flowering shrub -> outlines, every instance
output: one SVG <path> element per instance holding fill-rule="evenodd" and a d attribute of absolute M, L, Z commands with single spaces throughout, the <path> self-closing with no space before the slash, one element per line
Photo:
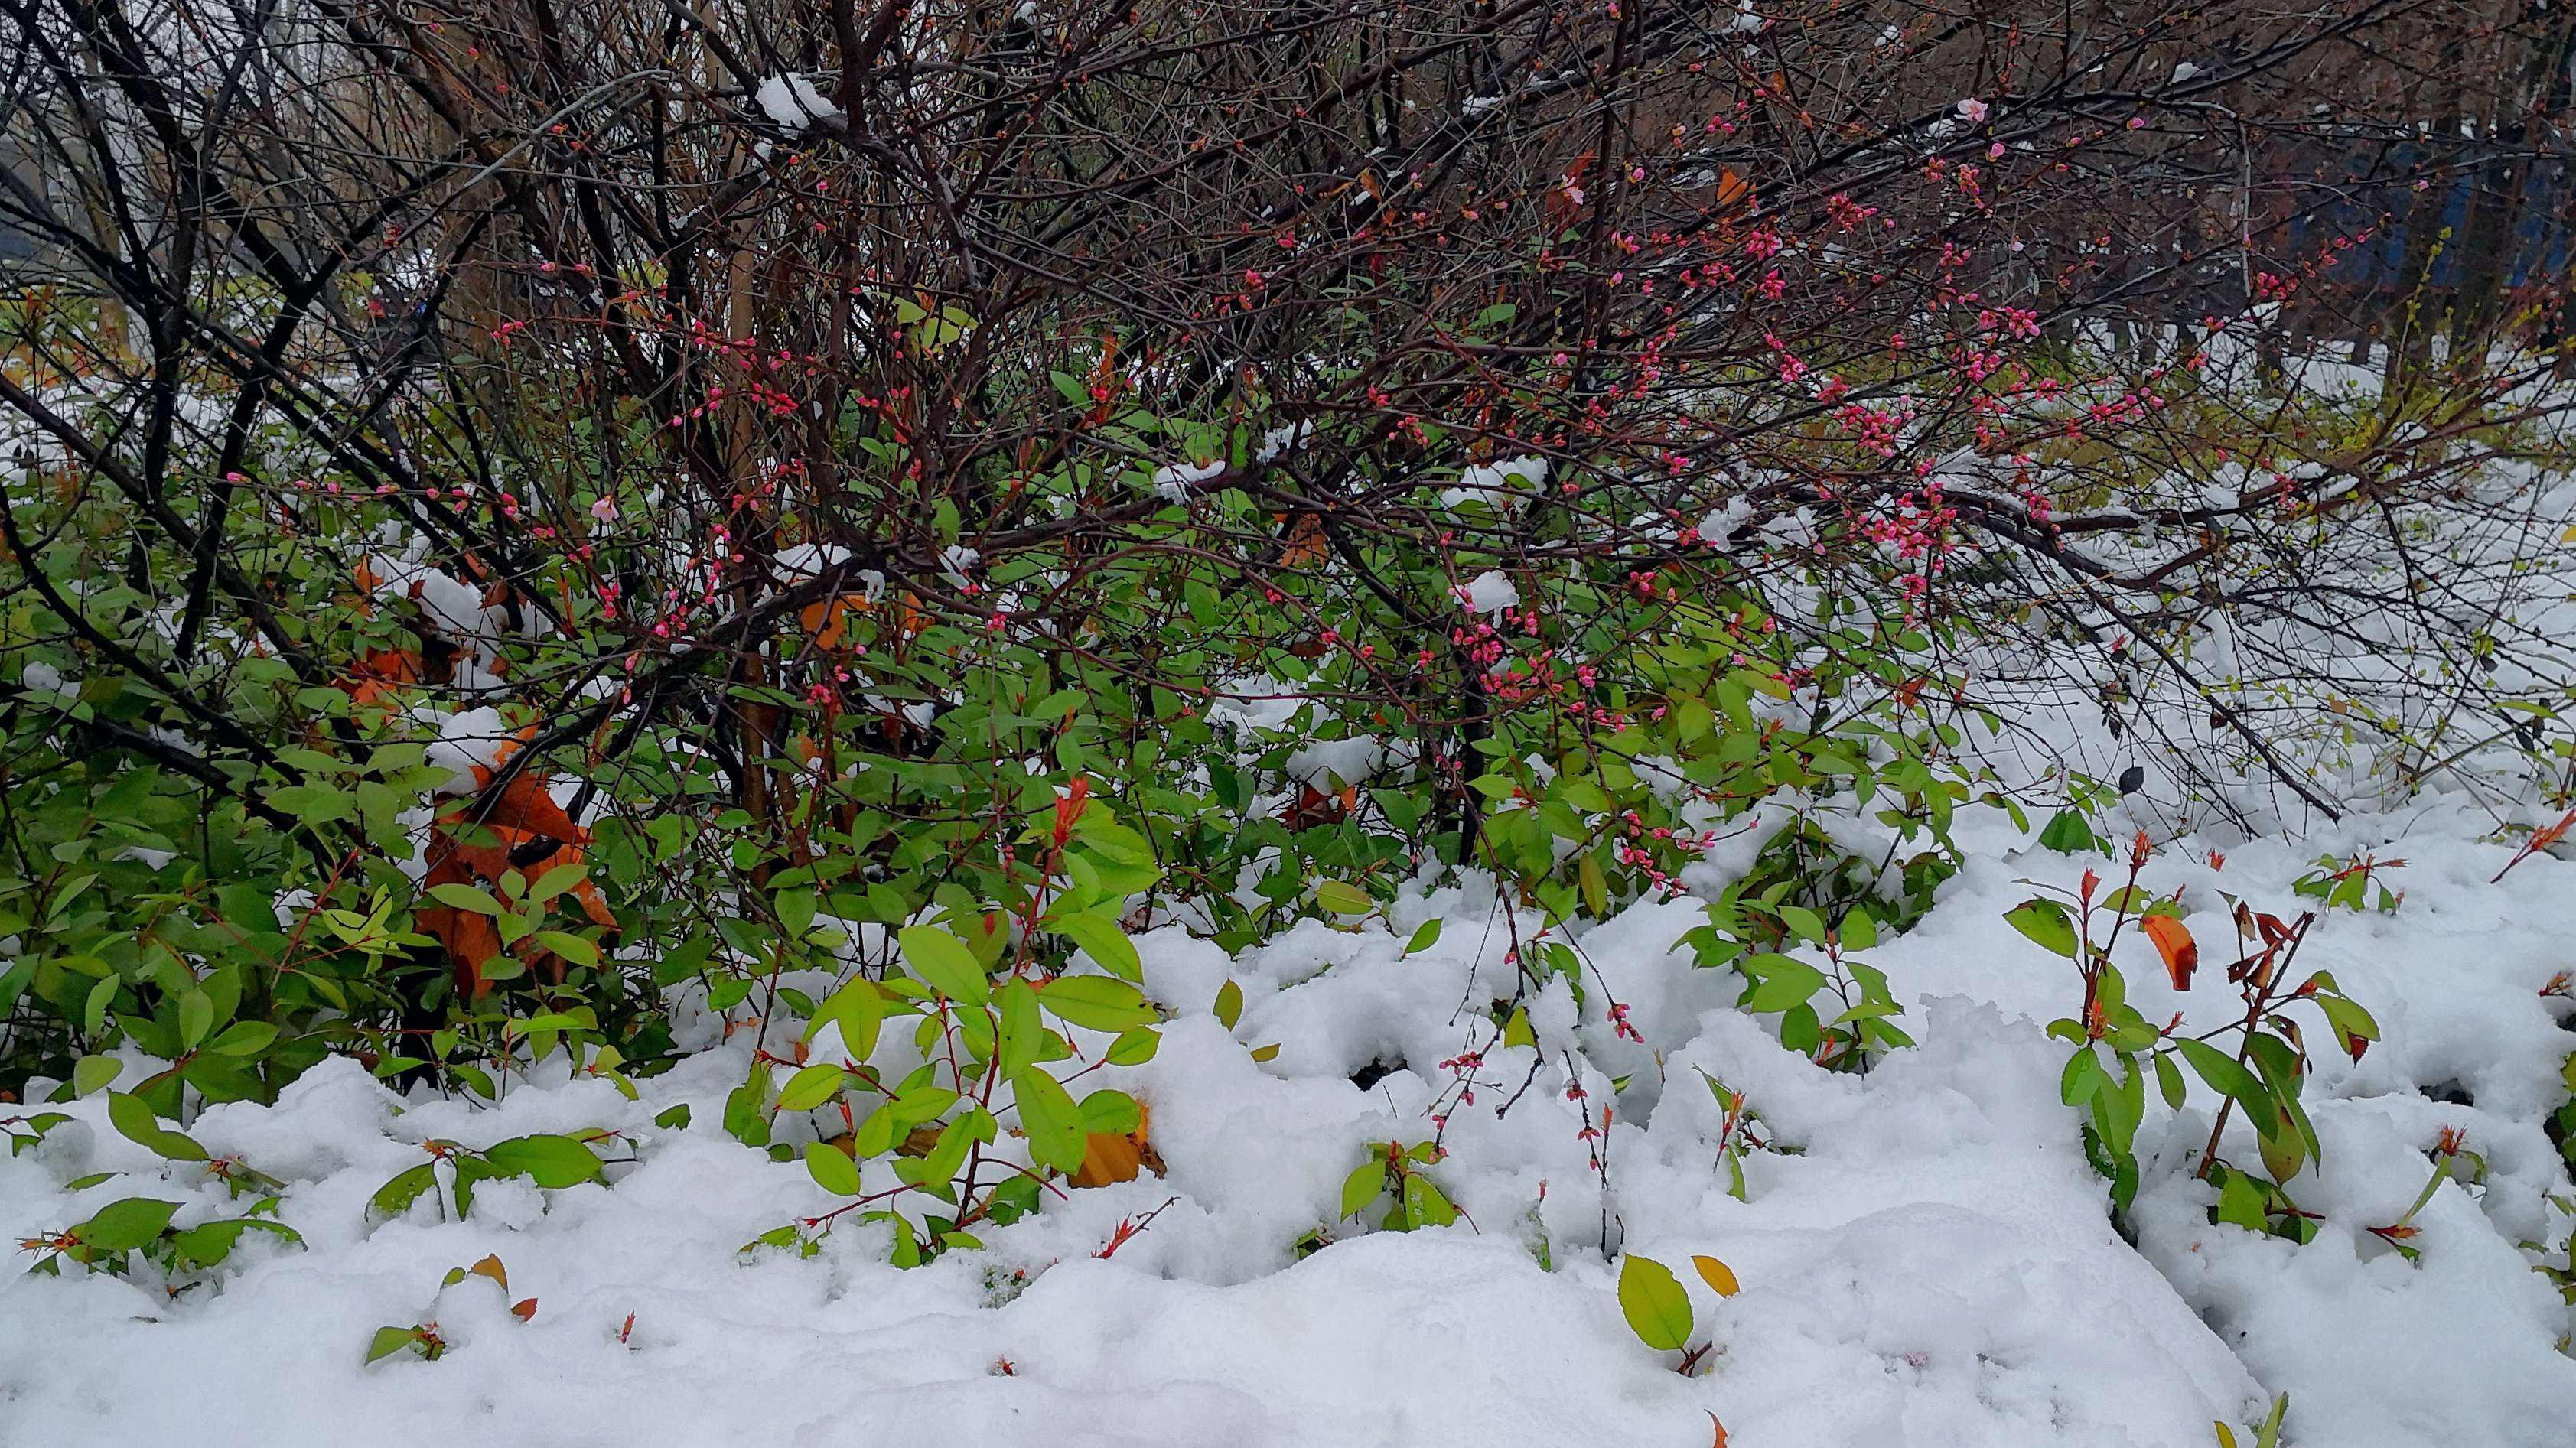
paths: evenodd
<path fill-rule="evenodd" d="M 2247 211 L 2222 239 L 2167 234 L 2174 176 L 2237 174 L 2212 106 L 2296 118 L 2311 86 L 2285 58 L 2348 44 L 2357 56 L 2388 16 L 2248 22 L 2236 47 L 2125 24 L 2093 41 L 1868 7 L 1430 5 L 1252 16 L 1196 5 L 889 6 L 791 15 L 713 4 L 682 18 L 606 1 L 437 21 L 365 3 L 288 37 L 36 0 L 22 22 L 79 42 L 33 48 L 11 99 L 95 217 L 1 196 L 0 213 L 74 280 L 77 305 L 6 316 L 9 443 L 26 465 L 0 480 L 0 1090 L 49 1102 L 109 1094 L 137 1141 L 209 1103 L 268 1100 L 324 1058 L 489 1102 L 560 1069 L 631 1094 L 710 1040 L 749 1038 L 720 1125 L 790 1159 L 839 1204 L 754 1239 L 790 1252 L 848 1221 L 881 1226 L 906 1264 L 973 1244 L 1050 1193 L 1138 1172 L 1153 1149 L 1128 1073 L 1158 1050 L 1134 935 L 1176 924 L 1228 951 L 1393 912 L 1410 888 L 1490 882 L 1514 975 L 1468 1008 L 1495 1041 L 1540 1042 L 1534 1001 L 1560 983 L 1626 1047 L 1648 1033 L 1576 947 L 1581 929 L 1639 901 L 1705 898 L 1688 941 L 1752 1012 L 1834 1069 L 1862 1070 L 1910 1043 L 1887 979 L 1866 959 L 1958 869 L 1960 809 L 2055 809 L 2041 843 L 2070 855 L 2107 848 L 2100 813 L 2147 765 L 2025 801 L 1998 782 L 2007 713 L 2044 686 L 2099 704 L 2102 734 L 2138 749 L 2176 804 L 2334 813 L 2300 746 L 2388 744 L 2404 783 L 2494 761 L 2451 721 L 2491 711 L 2515 766 L 2556 767 L 2567 743 L 2548 644 L 2494 626 L 2548 576 L 2530 567 L 2556 359 L 2490 318 L 2445 375 L 2394 360 L 2384 395 L 2358 402 L 2285 386 L 2283 311 L 2329 290 L 2367 225 L 2298 236 Z M 2289 985 L 2304 927 L 2241 911 L 2234 1055 L 2128 1006 L 2109 948 L 2132 920 L 2187 975 L 2173 908 L 2090 876 L 2013 913 L 2031 938 L 2077 965 L 2065 1095 L 2124 1204 L 2152 1071 L 2169 1100 L 2188 1066 L 2256 1126 L 2268 1179 L 2204 1154 L 2224 1212 L 2295 1232 L 2284 1189 L 2315 1145 L 2290 1006 L 2312 1004 L 2356 1056 L 2375 1029 L 2327 975 Z M 615 1148 L 599 1133 L 433 1142 L 375 1205 L 463 1214 L 494 1177 L 589 1183 Z M 1455 1210 L 1430 1172 L 1439 1140 L 1385 1145 L 1354 1176 L 1341 1219 L 1438 1226 Z M 209 1261 L 210 1240 L 166 1235 L 147 1198 L 42 1249 Z M 1695 1362 L 1669 1284 L 1630 1258 L 1656 1334 Z M 1614 1102 L 1569 1081 L 1589 1159 L 1606 1176 Z M 1474 1101 L 1483 1048 L 1456 1052 L 1433 1130 Z M 290 66 L 295 98 L 253 106 L 229 80 Z M 2116 95 L 2027 77 L 2171 73 Z M 1741 1192 L 1745 1103 L 1720 1091 Z M 2375 867 L 2314 882 L 2358 907 Z"/>

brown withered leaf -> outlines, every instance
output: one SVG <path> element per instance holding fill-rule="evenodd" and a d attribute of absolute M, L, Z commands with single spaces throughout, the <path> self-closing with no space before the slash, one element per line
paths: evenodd
<path fill-rule="evenodd" d="M 1326 536 L 1320 513 L 1301 513 L 1289 522 L 1278 565 L 1288 569 L 1306 568 L 1322 561 L 1326 550 Z"/>
<path fill-rule="evenodd" d="M 514 869 L 532 883 L 559 866 L 583 864 L 590 836 L 552 800 L 545 775 L 525 769 L 493 791 L 495 773 L 534 731 L 523 731 L 519 744 L 499 750 L 491 766 L 474 765 L 475 793 L 439 815 L 426 850 L 423 888 L 452 882 L 496 891 L 503 876 Z M 490 988 L 482 969 L 501 950 L 496 924 L 490 916 L 433 902 L 416 911 L 420 928 L 446 949 L 461 997 L 479 998 Z M 583 877 L 568 892 L 594 924 L 614 930 L 617 922 L 594 883 Z M 548 953 L 530 963 L 550 965 L 559 980 L 563 963 Z"/>

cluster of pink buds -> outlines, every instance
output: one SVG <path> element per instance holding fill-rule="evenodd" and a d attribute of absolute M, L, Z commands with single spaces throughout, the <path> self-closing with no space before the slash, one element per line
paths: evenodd
<path fill-rule="evenodd" d="M 1608 1017 L 1618 1038 L 1642 1044 L 1643 1037 L 1629 1020 L 1629 1007 L 1626 1003 L 1614 1001 L 1607 1007 Z"/>

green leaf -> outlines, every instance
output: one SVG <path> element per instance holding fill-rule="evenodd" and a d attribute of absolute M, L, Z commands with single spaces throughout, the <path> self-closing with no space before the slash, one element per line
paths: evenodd
<path fill-rule="evenodd" d="M 1405 946 L 1404 954 L 1408 956 L 1419 953 L 1434 944 L 1440 938 L 1443 921 L 1437 917 L 1424 922 L 1412 935 Z"/>
<path fill-rule="evenodd" d="M 1071 940 L 1104 969 L 1114 975 L 1131 981 L 1141 979 L 1141 961 L 1134 944 L 1115 922 L 1098 914 L 1086 912 L 1074 914 L 1053 922 L 1049 928 Z"/>
<path fill-rule="evenodd" d="M 1134 985 L 1101 976 L 1062 976 L 1047 983 L 1038 993 L 1040 1005 L 1048 1012 L 1074 1026 L 1113 1033 L 1154 1022 L 1158 1017 Z"/>
<path fill-rule="evenodd" d="M 1807 943 L 1820 946 L 1825 943 L 1826 930 L 1821 919 L 1814 911 L 1796 905 L 1780 905 L 1777 909 L 1781 922 Z"/>
<path fill-rule="evenodd" d="M 111 974 L 96 983 L 90 990 L 84 1003 L 82 1033 L 86 1037 L 95 1037 L 103 1027 L 108 1009 L 117 995 L 121 982 L 117 976 Z"/>
<path fill-rule="evenodd" d="M 351 818 L 356 812 L 355 800 L 348 794 L 320 784 L 300 784 L 279 788 L 270 793 L 270 803 L 292 814 L 305 823 L 315 825 Z"/>
<path fill-rule="evenodd" d="M 2179 1068 L 2169 1053 L 2158 1053 L 2153 1058 L 2161 1094 L 2169 1108 L 2179 1110 L 2186 1103 L 2186 1084 Z"/>
<path fill-rule="evenodd" d="M 1590 854 L 1583 855 L 1578 864 L 1578 883 L 1587 910 L 1595 917 L 1607 916 L 1608 908 L 1608 886 L 1606 876 L 1598 859 Z"/>
<path fill-rule="evenodd" d="M 846 1073 L 838 1064 L 819 1063 L 804 1067 L 795 1073 L 781 1089 L 777 1105 L 779 1111 L 802 1112 L 819 1107 L 840 1093 Z"/>
<path fill-rule="evenodd" d="M 1703 699 L 1692 695 L 1680 695 L 1671 698 L 1669 719 L 1677 739 L 1685 743 L 1694 742 L 1709 735 L 1713 730 L 1715 721 L 1713 712 Z"/>
<path fill-rule="evenodd" d="M 1062 1085 L 1045 1072 L 1032 1066 L 1014 1074 L 1011 1079 L 1022 1128 L 1028 1138 L 1034 1159 L 1068 1175 L 1080 1170 L 1088 1146 L 1079 1109 Z"/>
<path fill-rule="evenodd" d="M 2069 1057 L 2061 1074 L 2061 1101 L 2070 1107 L 2083 1106 L 2100 1090 L 2109 1084 L 2108 1078 L 2093 1049 L 2088 1045 L 2080 1047 Z"/>
<path fill-rule="evenodd" d="M 1347 1176 L 1341 1195 L 1341 1218 L 1349 1218 L 1355 1216 L 1381 1195 L 1385 1189 L 1388 1173 L 1387 1161 L 1382 1155 L 1372 1154 L 1371 1158 Z"/>
<path fill-rule="evenodd" d="M 1234 1029 L 1240 1018 L 1243 1007 L 1243 994 L 1239 984 L 1229 978 L 1221 986 L 1214 1000 L 1214 1014 L 1228 1032 Z"/>
<path fill-rule="evenodd" d="M 2220 1182 L 2220 1196 L 2213 1215 L 2218 1222 L 2237 1225 L 2258 1233 L 2266 1229 L 2265 1198 L 2263 1190 L 2245 1173 L 2229 1171 L 2224 1173 Z"/>
<path fill-rule="evenodd" d="M 999 1070 L 1004 1076 L 1035 1063 L 1054 1037 L 1043 1024 L 1037 992 L 1026 979 L 1010 979 L 995 993 L 999 1022 L 994 1054 Z"/>
<path fill-rule="evenodd" d="M 453 908 L 484 915 L 497 917 L 504 913 L 504 907 L 487 892 L 476 887 L 459 883 L 442 883 L 429 888 L 427 893 L 438 902 Z"/>
<path fill-rule="evenodd" d="M 2038 843 L 2044 848 L 2060 853 L 2069 854 L 2098 848 L 2099 842 L 2085 817 L 2075 810 L 2067 809 L 2055 814 L 2039 834 Z"/>
<path fill-rule="evenodd" d="M 419 1341 L 418 1329 L 389 1325 L 378 1328 L 371 1342 L 365 1361 L 371 1364 L 409 1348 Z"/>
<path fill-rule="evenodd" d="M 211 998 L 202 990 L 190 989 L 179 994 L 178 1011 L 182 1050 L 192 1050 L 203 1041 L 214 1025 L 214 1008 Z"/>
<path fill-rule="evenodd" d="M 783 930 L 790 938 L 801 938 L 811 926 L 817 912 L 817 902 L 813 891 L 805 889 L 781 890 L 773 899 L 773 905 Z"/>
<path fill-rule="evenodd" d="M 1122 1066 L 1138 1065 L 1152 1059 L 1159 1049 L 1159 1034 L 1152 1029 L 1140 1027 L 1123 1032 L 1113 1041 L 1103 1057 L 1108 1064 Z"/>
<path fill-rule="evenodd" d="M 881 1107 L 860 1120 L 852 1133 L 851 1154 L 858 1159 L 873 1159 L 892 1149 L 898 1127 L 895 1111 L 890 1103 Z"/>
<path fill-rule="evenodd" d="M 556 955 L 573 964 L 596 968 L 601 958 L 596 944 L 587 938 L 551 929 L 535 931 L 535 940 Z"/>
<path fill-rule="evenodd" d="M 1376 909 L 1376 901 L 1364 891 L 1346 882 L 1330 879 L 1317 882 L 1315 889 L 1315 897 L 1318 903 L 1330 912 L 1346 915 L 1367 915 Z"/>
<path fill-rule="evenodd" d="M 2278 1448 L 2289 1399 L 2288 1394 L 2284 1392 L 2276 1397 L 2269 1413 L 2258 1430 L 2256 1448 Z"/>
<path fill-rule="evenodd" d="M 2296 1130 L 2258 1130 L 2258 1150 L 2267 1170 L 2276 1183 L 2287 1183 L 2299 1173 L 2305 1161 L 2305 1146 Z"/>
<path fill-rule="evenodd" d="M 241 1057 L 255 1056 L 267 1048 L 279 1035 L 278 1027 L 268 1022 L 254 1021 L 239 1021 L 230 1026 L 208 1044 L 207 1050 L 221 1055 Z"/>
<path fill-rule="evenodd" d="M 962 1003 L 980 1005 L 989 998 L 989 984 L 983 967 L 966 944 L 948 930 L 935 926 L 913 926 L 902 929 L 897 936 L 904 960 L 918 978 L 945 997 Z"/>
<path fill-rule="evenodd" d="M 601 1177 L 601 1161 L 584 1143 L 565 1135 L 528 1135 L 499 1142 L 482 1153 L 484 1162 L 494 1174 L 504 1176 L 526 1175 L 543 1188 L 564 1188 Z"/>
<path fill-rule="evenodd" d="M 2260 1119 L 2269 1115 L 2274 1108 L 2268 1093 L 2255 1075 L 2237 1061 L 2203 1042 L 2178 1038 L 2176 1045 L 2188 1063 L 2213 1088 L 2242 1103 Z"/>
<path fill-rule="evenodd" d="M 425 1162 L 398 1173 L 374 1194 L 369 1205 L 376 1211 L 390 1217 L 400 1215 L 423 1193 L 435 1185 L 434 1163 Z"/>
<path fill-rule="evenodd" d="M 140 1248 L 158 1239 L 180 1204 L 151 1199 L 129 1198 L 108 1205 L 88 1220 L 69 1230 L 87 1248 L 106 1253 L 120 1253 Z"/>
<path fill-rule="evenodd" d="M 2380 1040 L 2379 1028 L 2375 1020 L 2364 1007 L 2339 994 L 2321 993 L 2313 998 L 2323 1011 L 2336 1035 L 2339 1045 L 2357 1060 L 2366 1047 L 2363 1043 Z"/>
<path fill-rule="evenodd" d="M 1431 1180 L 1417 1171 L 1405 1175 L 1402 1192 L 1404 1213 L 1413 1227 L 1452 1225 L 1457 1219 L 1457 1210 Z"/>
<path fill-rule="evenodd" d="M 174 1233 L 171 1244 L 182 1270 L 197 1270 L 215 1265 L 228 1257 L 245 1230 L 256 1229 L 298 1245 L 304 1243 L 301 1234 L 281 1222 L 252 1217 L 211 1221 Z"/>
<path fill-rule="evenodd" d="M 925 1066 L 899 1090 L 886 1108 L 896 1124 L 908 1127 L 936 1119 L 950 1109 L 960 1098 L 958 1092 L 929 1083 L 930 1067 Z"/>
<path fill-rule="evenodd" d="M 75 1097 L 84 1098 L 94 1094 L 115 1080 L 122 1070 L 124 1064 L 119 1058 L 103 1055 L 82 1056 L 75 1064 L 72 1079 Z"/>
<path fill-rule="evenodd" d="M 1694 1326 L 1694 1314 L 1686 1293 L 1670 1269 L 1653 1259 L 1630 1253 L 1624 1259 L 1616 1293 L 1623 1313 L 1632 1330 L 1648 1347 L 1663 1351 L 1678 1351 L 1686 1345 Z"/>
<path fill-rule="evenodd" d="M 824 1023 L 838 1021 L 844 1050 L 851 1061 L 864 1063 L 874 1051 L 887 1009 L 886 997 L 877 985 L 862 976 L 855 977 L 835 991 L 818 1009 L 810 1021 L 804 1038 L 810 1042 Z"/>
<path fill-rule="evenodd" d="M 542 904 L 552 900 L 581 881 L 586 875 L 585 866 L 579 863 L 556 865 L 544 873 L 529 890 L 527 897 L 532 902 Z"/>
<path fill-rule="evenodd" d="M 1085 1096 L 1080 1103 L 1080 1113 L 1085 1131 L 1091 1134 L 1120 1134 L 1134 1132 L 1143 1125 L 1142 1109 L 1131 1095 L 1112 1089 L 1102 1089 Z"/>
<path fill-rule="evenodd" d="M 824 1142 L 808 1142 L 804 1153 L 809 1173 L 817 1184 L 833 1195 L 855 1197 L 861 1194 L 861 1176 L 854 1157 Z"/>
<path fill-rule="evenodd" d="M 186 1135 L 162 1126 L 157 1115 L 148 1104 L 135 1095 L 111 1091 L 108 1095 L 108 1111 L 111 1123 L 120 1134 L 164 1158 L 182 1161 L 206 1161 L 210 1157 L 202 1146 Z"/>
<path fill-rule="evenodd" d="M 1855 908 L 1844 916 L 1837 929 L 1837 940 L 1842 948 L 1848 950 L 1873 950 L 1878 943 L 1877 922 L 1866 910 Z"/>
<path fill-rule="evenodd" d="M 2074 959 L 2078 950 L 2073 922 L 2066 909 L 2055 901 L 2033 898 L 2007 912 L 2005 919 L 2028 938 L 2062 957 Z"/>
<path fill-rule="evenodd" d="M 1738 1003 L 1739 1009 L 1753 1013 L 1770 1013 L 1786 1011 L 1807 1003 L 1826 982 L 1823 972 L 1815 967 L 1786 956 L 1768 955 L 1754 958 L 1769 965 L 1761 981 L 1748 991 Z"/>

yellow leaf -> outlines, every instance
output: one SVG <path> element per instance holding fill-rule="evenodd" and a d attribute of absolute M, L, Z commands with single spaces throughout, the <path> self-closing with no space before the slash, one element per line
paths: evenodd
<path fill-rule="evenodd" d="M 1701 1277 L 1722 1297 L 1731 1297 L 1740 1290 L 1740 1283 L 1730 1268 L 1716 1258 L 1705 1255 L 1695 1255 L 1692 1260 Z"/>

